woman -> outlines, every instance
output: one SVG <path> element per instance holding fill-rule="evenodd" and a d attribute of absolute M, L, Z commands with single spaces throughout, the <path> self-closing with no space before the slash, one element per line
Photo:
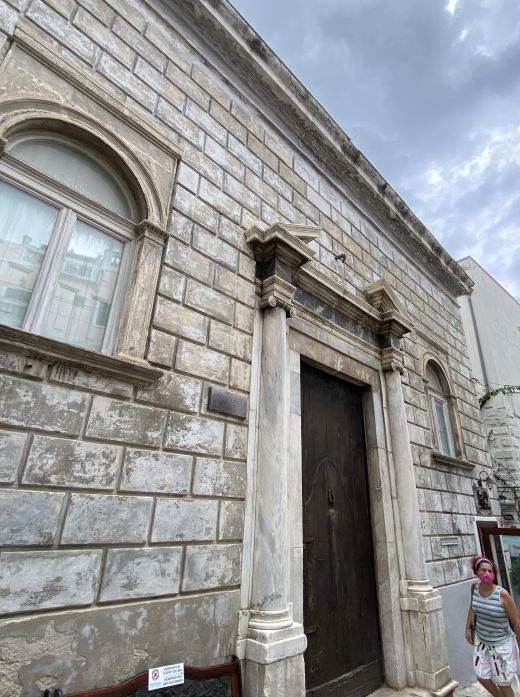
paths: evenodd
<path fill-rule="evenodd" d="M 520 667 L 518 644 L 520 640 L 520 614 L 512 598 L 508 592 L 496 584 L 496 568 L 493 562 L 484 557 L 475 556 L 472 560 L 472 570 L 481 582 L 473 584 L 466 628 L 466 640 L 474 646 L 473 661 L 477 680 L 495 697 L 515 697 L 511 685 Z M 510 622 L 513 627 L 515 634 L 511 631 Z"/>

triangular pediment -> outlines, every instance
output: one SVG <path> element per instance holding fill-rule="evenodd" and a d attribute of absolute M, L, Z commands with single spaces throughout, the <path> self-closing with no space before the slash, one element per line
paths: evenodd
<path fill-rule="evenodd" d="M 379 279 L 365 287 L 365 294 L 370 304 L 377 310 L 382 313 L 391 312 L 397 312 L 405 317 L 407 316 L 405 311 L 397 299 L 388 283 L 383 279 Z"/>

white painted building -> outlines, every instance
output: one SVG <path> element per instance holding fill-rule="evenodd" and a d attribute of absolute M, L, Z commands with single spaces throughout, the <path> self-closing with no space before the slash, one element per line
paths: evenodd
<path fill-rule="evenodd" d="M 459 262 L 471 277 L 475 284 L 470 294 L 460 298 L 461 311 L 472 370 L 479 397 L 488 391 L 505 386 L 520 386 L 520 303 L 513 297 L 470 256 Z M 509 394 L 496 393 L 483 407 L 482 415 L 487 434 L 488 444 L 495 472 L 502 511 L 506 521 L 519 521 L 518 508 L 520 504 L 520 392 Z"/>

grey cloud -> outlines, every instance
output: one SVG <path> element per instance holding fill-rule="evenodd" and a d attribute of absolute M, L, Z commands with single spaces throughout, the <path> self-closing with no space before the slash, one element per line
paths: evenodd
<path fill-rule="evenodd" d="M 452 189 L 431 198 L 425 174 L 434 167 L 449 173 L 464 166 L 490 143 L 495 131 L 515 133 L 503 148 L 520 148 L 518 105 L 520 101 L 520 5 L 514 0 L 460 0 L 452 17 L 446 10 L 445 3 L 410 0 L 306 0 L 265 1 L 237 0 L 235 5 L 310 90 L 456 259 L 460 252 L 485 255 L 476 259 L 484 266 L 495 263 L 491 253 L 498 235 L 520 238 L 520 217 L 515 218 L 519 205 L 519 166 L 498 148 L 490 162 L 466 181 L 455 180 Z M 511 263 L 505 271 L 512 285 L 519 268 Z"/>

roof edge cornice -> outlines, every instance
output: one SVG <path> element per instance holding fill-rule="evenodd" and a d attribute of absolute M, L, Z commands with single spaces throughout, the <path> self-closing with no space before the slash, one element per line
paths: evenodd
<path fill-rule="evenodd" d="M 268 95 L 276 100 L 278 113 L 290 124 L 297 137 L 319 160 L 323 160 L 339 180 L 348 179 L 349 185 L 358 196 L 369 199 L 373 210 L 397 240 L 418 257 L 454 296 L 466 295 L 474 284 L 472 280 L 356 146 L 328 113 L 227 0 L 183 0 L 179 3 L 171 3 L 175 10 L 189 19 L 203 30 L 203 38 L 232 69 L 249 83 L 261 97 Z"/>

